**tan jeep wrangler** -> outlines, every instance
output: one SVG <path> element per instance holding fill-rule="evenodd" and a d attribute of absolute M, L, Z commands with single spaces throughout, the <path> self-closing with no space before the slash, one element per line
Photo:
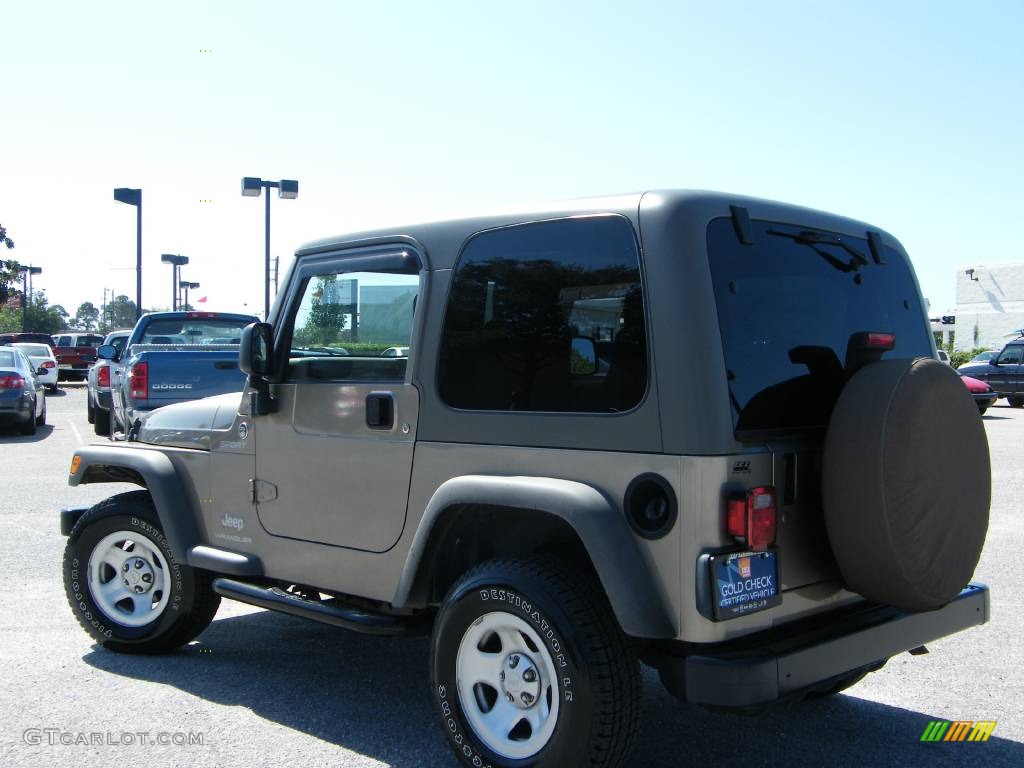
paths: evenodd
<path fill-rule="evenodd" d="M 898 654 L 988 620 L 988 589 L 970 582 L 985 538 L 990 490 L 989 450 L 977 410 L 955 372 L 939 362 L 912 267 L 897 239 L 864 223 L 776 202 L 679 190 L 594 199 L 481 217 L 320 239 L 299 250 L 269 320 L 245 329 L 240 355 L 247 391 L 158 409 L 144 419 L 134 443 L 85 447 L 73 457 L 70 483 L 134 482 L 144 489 L 62 514 L 67 597 L 81 624 L 102 646 L 125 653 L 159 653 L 189 642 L 211 622 L 222 597 L 379 635 L 429 634 L 434 701 L 455 756 L 472 766 L 619 766 L 638 729 L 640 662 L 654 665 L 671 693 L 701 705 L 742 708 L 840 691 Z"/>

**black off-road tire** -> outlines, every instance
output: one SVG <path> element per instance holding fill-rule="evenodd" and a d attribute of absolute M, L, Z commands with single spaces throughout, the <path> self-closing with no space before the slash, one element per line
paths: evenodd
<path fill-rule="evenodd" d="M 210 624 L 220 604 L 220 597 L 211 589 L 212 574 L 175 560 L 163 531 L 148 491 L 134 491 L 110 497 L 90 509 L 77 521 L 68 539 L 63 558 L 63 573 L 66 595 L 72 610 L 82 627 L 101 645 L 115 651 L 137 654 L 157 654 L 167 652 L 192 640 Z M 95 548 L 107 535 L 126 531 L 158 548 L 168 567 L 164 579 L 169 593 L 166 606 L 153 621 L 143 626 L 127 626 L 105 612 L 94 599 L 88 573 L 90 557 Z"/>
<path fill-rule="evenodd" d="M 639 724 L 640 670 L 634 646 L 622 632 L 601 587 L 594 577 L 575 567 L 547 559 L 497 559 L 480 564 L 462 576 L 450 590 L 435 621 L 431 655 L 431 676 L 434 702 L 453 751 L 466 766 L 486 765 L 521 768 L 611 768 L 624 765 Z M 511 758 L 495 752 L 470 724 L 459 687 L 457 671 L 459 651 L 470 628 L 510 616 L 523 622 L 540 637 L 543 648 L 532 649 L 532 640 L 522 647 L 539 662 L 549 659 L 555 672 L 549 690 L 558 703 L 554 729 L 544 745 L 527 757 Z M 499 656 L 507 650 L 502 642 Z"/>

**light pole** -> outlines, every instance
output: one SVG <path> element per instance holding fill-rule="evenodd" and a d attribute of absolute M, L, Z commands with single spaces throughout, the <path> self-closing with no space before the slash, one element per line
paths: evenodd
<path fill-rule="evenodd" d="M 200 283 L 198 282 L 180 281 L 179 286 L 185 290 L 185 296 L 184 307 L 186 311 L 189 310 L 188 293 L 190 289 L 196 289 L 200 287 Z"/>
<path fill-rule="evenodd" d="M 141 234 L 142 218 L 142 190 L 130 188 L 114 188 L 114 197 L 116 201 L 132 205 L 137 208 L 137 252 L 136 271 L 137 275 L 136 286 L 137 290 L 136 307 L 136 321 L 141 317 L 142 309 L 141 295 L 142 291 L 142 280 L 141 276 L 142 266 L 142 238 Z"/>
<path fill-rule="evenodd" d="M 279 198 L 288 199 L 293 199 L 297 197 L 298 191 L 298 180 L 265 181 L 258 177 L 243 177 L 241 192 L 243 196 L 259 197 L 263 189 L 278 188 Z M 265 300 L 264 321 L 268 320 L 270 307 L 270 195 L 268 191 L 265 206 Z"/>
<path fill-rule="evenodd" d="M 189 257 L 176 254 L 161 254 L 161 261 L 172 265 L 172 310 L 176 311 L 178 307 L 178 300 L 179 270 L 181 266 L 189 263 Z"/>

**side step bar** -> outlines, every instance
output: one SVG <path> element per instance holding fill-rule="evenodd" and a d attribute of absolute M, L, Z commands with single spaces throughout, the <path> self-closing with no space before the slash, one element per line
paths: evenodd
<path fill-rule="evenodd" d="M 417 617 L 399 617 L 367 612 L 355 608 L 342 606 L 335 601 L 322 602 L 309 600 L 274 587 L 265 587 L 225 578 L 216 578 L 212 584 L 214 591 L 224 597 L 257 606 L 367 634 L 391 636 L 415 636 L 426 634 L 427 624 Z"/>

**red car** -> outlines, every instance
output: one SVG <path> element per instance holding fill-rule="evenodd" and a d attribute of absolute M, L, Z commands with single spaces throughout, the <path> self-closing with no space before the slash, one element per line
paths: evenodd
<path fill-rule="evenodd" d="M 998 394 L 986 383 L 977 379 L 961 374 L 961 378 L 967 387 L 978 408 L 980 413 L 984 414 L 988 407 L 992 406 L 998 397 Z"/>

